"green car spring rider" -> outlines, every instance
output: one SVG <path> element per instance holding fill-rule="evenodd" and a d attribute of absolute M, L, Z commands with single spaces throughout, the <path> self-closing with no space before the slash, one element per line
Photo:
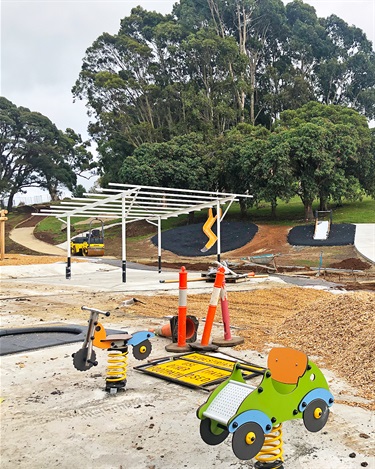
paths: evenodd
<path fill-rule="evenodd" d="M 231 376 L 213 391 L 206 402 L 197 409 L 197 416 L 200 420 L 200 434 L 204 442 L 210 445 L 217 445 L 224 441 L 228 435 L 232 433 L 232 448 L 236 457 L 242 460 L 256 459 L 255 469 L 283 469 L 282 422 L 294 419 L 302 419 L 307 430 L 318 433 L 325 425 L 329 415 L 329 407 L 335 402 L 326 380 L 319 368 L 309 360 L 305 353 L 289 348 L 272 348 L 268 358 L 267 369 L 259 386 L 255 387 L 247 384 L 242 375 L 241 369 L 247 370 L 246 365 L 237 362 L 234 366 Z"/>

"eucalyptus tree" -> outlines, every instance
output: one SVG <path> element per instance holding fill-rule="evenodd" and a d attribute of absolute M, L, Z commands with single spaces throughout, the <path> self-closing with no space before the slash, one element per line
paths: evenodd
<path fill-rule="evenodd" d="M 370 119 L 375 119 L 375 52 L 372 44 L 361 29 L 354 26 L 349 26 L 345 21 L 334 15 L 320 21 L 326 32 L 330 42 L 330 46 L 315 69 L 315 84 L 317 88 L 316 92 L 318 100 L 326 104 L 338 104 L 352 107 L 365 115 Z"/>
<path fill-rule="evenodd" d="M 348 25 L 345 21 L 335 15 L 331 15 L 327 18 L 318 18 L 314 8 L 300 0 L 294 0 L 286 5 L 286 13 L 288 26 L 290 30 L 287 51 L 291 59 L 295 75 L 299 81 L 303 80 L 305 91 L 301 96 L 298 106 L 289 106 L 290 91 L 285 94 L 284 109 L 300 107 L 305 103 L 307 98 L 326 104 L 338 104 L 352 107 L 365 115 L 369 119 L 373 119 L 375 115 L 375 54 L 372 44 L 360 28 Z"/>
<path fill-rule="evenodd" d="M 208 23 L 220 38 L 235 38 L 238 50 L 238 55 L 233 55 L 227 62 L 230 79 L 235 85 L 235 100 L 234 104 L 240 117 L 240 122 L 249 122 L 254 125 L 258 115 L 262 110 L 257 104 L 256 100 L 259 76 L 263 71 L 271 52 L 275 55 L 277 50 L 281 51 L 281 44 L 286 38 L 284 24 L 285 14 L 282 0 L 209 0 L 197 2 L 190 0 L 182 0 L 175 7 L 174 11 L 178 19 L 191 27 L 200 28 L 207 27 Z"/>

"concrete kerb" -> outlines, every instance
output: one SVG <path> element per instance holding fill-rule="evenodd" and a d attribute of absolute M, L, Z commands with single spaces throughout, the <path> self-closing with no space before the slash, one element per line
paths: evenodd
<path fill-rule="evenodd" d="M 375 264 L 375 224 L 356 224 L 356 231 L 355 235 L 354 246 L 357 252 L 363 257 L 371 263 Z"/>

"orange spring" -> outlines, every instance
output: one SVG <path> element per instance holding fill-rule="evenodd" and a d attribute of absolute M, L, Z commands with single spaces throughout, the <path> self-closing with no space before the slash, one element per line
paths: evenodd
<path fill-rule="evenodd" d="M 111 350 L 108 354 L 108 360 L 106 382 L 114 382 L 123 381 L 126 379 L 127 369 L 128 351 L 123 352 Z"/>
<path fill-rule="evenodd" d="M 269 463 L 278 460 L 283 461 L 283 455 L 282 426 L 281 422 L 278 426 L 274 427 L 271 432 L 265 435 L 265 440 L 263 446 L 261 450 L 254 458 L 261 463 Z"/>

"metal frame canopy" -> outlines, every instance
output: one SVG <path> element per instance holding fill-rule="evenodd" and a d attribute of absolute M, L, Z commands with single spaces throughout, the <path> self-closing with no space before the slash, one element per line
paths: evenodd
<path fill-rule="evenodd" d="M 72 217 L 90 218 L 94 217 L 111 218 L 116 219 L 121 218 L 122 222 L 122 281 L 126 283 L 126 224 L 137 221 L 144 220 L 157 226 L 158 230 L 158 252 L 159 274 L 161 270 L 161 221 L 170 218 L 215 206 L 219 215 L 221 205 L 228 204 L 221 217 L 217 217 L 217 257 L 220 262 L 221 247 L 220 224 L 232 203 L 237 201 L 241 198 L 251 198 L 252 195 L 161 187 L 113 183 L 109 183 L 109 188 L 101 189 L 96 193 L 85 193 L 85 198 L 73 198 L 68 201 L 63 201 L 59 204 L 32 214 L 38 216 L 53 216 L 60 219 L 66 218 L 67 228 L 67 257 L 66 278 L 71 278 L 71 254 L 70 250 L 71 228 L 70 221 Z"/>

